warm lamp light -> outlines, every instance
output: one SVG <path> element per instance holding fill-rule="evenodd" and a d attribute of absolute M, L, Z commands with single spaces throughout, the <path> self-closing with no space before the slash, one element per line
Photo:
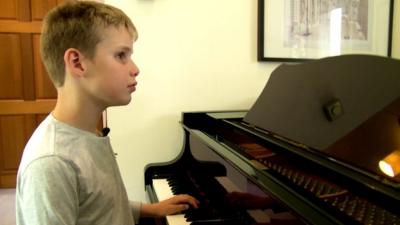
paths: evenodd
<path fill-rule="evenodd" d="M 391 177 L 394 177 L 400 174 L 400 150 L 396 150 L 388 155 L 382 160 L 379 163 L 379 167 L 382 172 L 387 175 Z"/>

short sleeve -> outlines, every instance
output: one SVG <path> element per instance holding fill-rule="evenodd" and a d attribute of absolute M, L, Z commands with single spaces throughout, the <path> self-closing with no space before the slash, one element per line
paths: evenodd
<path fill-rule="evenodd" d="M 26 224 L 33 225 L 71 225 L 76 224 L 79 209 L 78 184 L 76 172 L 70 163 L 57 156 L 48 156 L 37 159 L 29 164 L 21 174 L 19 174 L 18 181 L 16 198 L 17 224 L 22 225 Z"/>
<path fill-rule="evenodd" d="M 131 209 L 132 211 L 132 216 L 133 214 L 135 224 L 138 224 L 139 222 L 140 216 L 140 212 L 142 204 L 141 202 L 131 201 L 130 202 Z"/>

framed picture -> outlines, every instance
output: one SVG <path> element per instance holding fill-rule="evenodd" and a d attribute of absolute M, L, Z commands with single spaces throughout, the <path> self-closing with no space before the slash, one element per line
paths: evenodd
<path fill-rule="evenodd" d="M 393 8 L 394 0 L 274 0 L 258 0 L 258 61 L 282 61 L 291 62 L 311 60 L 331 56 L 347 54 L 369 54 L 385 56 L 391 56 L 391 49 Z"/>

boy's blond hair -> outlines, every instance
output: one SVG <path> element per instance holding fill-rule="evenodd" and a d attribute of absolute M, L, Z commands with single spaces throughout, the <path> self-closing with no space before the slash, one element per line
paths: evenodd
<path fill-rule="evenodd" d="M 47 70 L 52 81 L 57 88 L 63 86 L 65 78 L 65 73 L 64 54 L 67 49 L 71 48 L 75 48 L 82 52 L 88 58 L 93 59 L 97 45 L 101 40 L 103 30 L 111 26 L 118 28 L 122 26 L 126 28 L 135 41 L 137 38 L 137 32 L 135 27 L 127 15 L 120 10 L 112 6 L 92 1 L 69 1 L 51 10 L 44 19 L 43 27 L 40 42 L 40 46 L 42 60 Z"/>

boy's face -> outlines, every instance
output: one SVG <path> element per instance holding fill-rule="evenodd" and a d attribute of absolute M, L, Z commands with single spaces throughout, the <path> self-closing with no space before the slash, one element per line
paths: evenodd
<path fill-rule="evenodd" d="M 129 103 L 131 99 L 131 93 L 135 91 L 137 82 L 135 77 L 139 74 L 139 69 L 132 60 L 131 57 L 133 50 L 133 40 L 131 36 L 124 27 L 117 28 L 113 27 L 104 29 L 102 39 L 97 45 L 95 55 L 92 60 L 86 59 L 87 72 L 86 76 L 87 80 L 86 85 L 88 92 L 93 99 L 100 107 L 104 107 L 120 105 L 125 105 Z"/>

